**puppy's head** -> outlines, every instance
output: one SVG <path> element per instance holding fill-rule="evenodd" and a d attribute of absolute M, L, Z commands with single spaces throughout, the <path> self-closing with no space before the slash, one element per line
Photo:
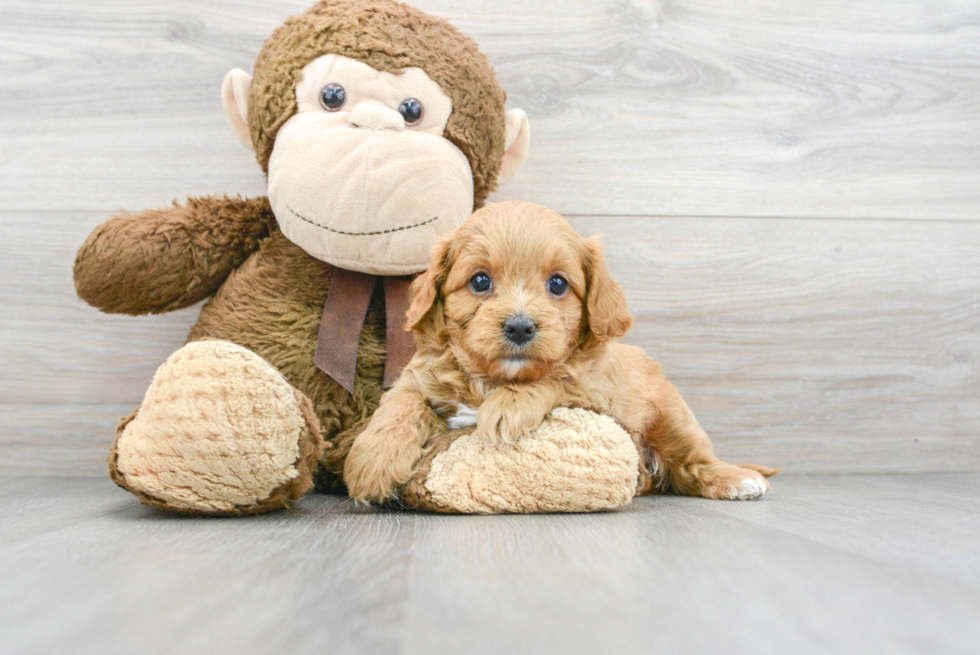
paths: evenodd
<path fill-rule="evenodd" d="M 529 381 L 545 376 L 579 349 L 587 349 L 626 333 L 632 323 L 622 288 L 610 277 L 597 238 L 582 239 L 559 214 L 541 206 L 518 201 L 487 205 L 437 244 L 430 267 L 412 283 L 411 304 L 407 317 L 408 329 L 414 330 L 420 347 L 451 348 L 464 367 L 499 381 Z"/>

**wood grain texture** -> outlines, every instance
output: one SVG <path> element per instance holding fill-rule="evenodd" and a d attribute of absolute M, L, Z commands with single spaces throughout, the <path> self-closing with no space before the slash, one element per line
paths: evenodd
<path fill-rule="evenodd" d="M 643 346 L 677 384 L 724 457 L 738 461 L 758 459 L 802 471 L 980 470 L 980 257 L 980 223 L 917 223 L 889 221 L 574 218 L 572 222 L 584 235 L 604 231 L 612 274 L 624 284 L 637 324 L 624 340 Z"/>
<path fill-rule="evenodd" d="M 415 517 L 409 514 L 369 515 L 334 496 L 320 496 L 300 509 L 268 515 L 256 521 L 199 520 L 154 512 L 130 501 L 124 510 L 113 511 L 125 493 L 118 489 L 111 499 L 93 491 L 109 482 L 78 480 L 54 488 L 79 490 L 90 508 L 103 507 L 104 515 L 82 522 L 46 512 L 47 491 L 18 500 L 33 511 L 30 527 L 47 526 L 35 537 L 0 542 L 0 560 L 23 567 L 17 579 L 7 578 L 0 594 L 4 608 L 0 652 L 35 653 L 69 650 L 78 653 L 132 652 L 273 652 L 312 653 L 311 643 L 334 645 L 330 652 L 393 653 L 407 596 L 407 575 Z M 46 552 L 41 543 L 61 544 Z"/>
<path fill-rule="evenodd" d="M 801 472 L 879 472 L 980 470 L 980 227 L 980 222 L 954 222 L 573 217 L 573 225 L 584 234 L 603 232 L 612 273 L 623 283 L 637 321 L 626 340 L 646 348 L 677 384 L 725 459 L 770 464 Z M 75 298 L 70 272 L 74 250 L 102 216 L 96 213 L 0 213 L 8 237 L 0 246 L 0 276 L 18 283 L 0 288 L 0 413 L 0 469 L 101 476 L 116 421 L 137 406 L 156 368 L 181 344 L 197 310 L 140 318 L 102 315 Z M 46 242 L 34 246 L 36 225 L 45 225 Z"/>
<path fill-rule="evenodd" d="M 54 479 L 39 481 L 33 477 L 4 475 L 0 480 L 0 549 L 50 532 L 54 532 L 123 511 L 133 511 L 133 497 L 106 480 L 76 479 L 69 481 Z M 71 489 L 73 493 L 66 493 L 66 489 Z"/>
<path fill-rule="evenodd" d="M 874 530 L 910 515 L 931 528 L 946 523 L 966 523 L 950 547 L 961 561 L 973 559 L 967 544 L 980 527 L 971 515 L 977 509 L 949 509 L 926 515 L 904 509 L 899 498 L 877 502 L 889 516 L 886 521 L 865 521 L 851 536 L 851 547 L 866 546 L 872 555 L 829 544 L 818 537 L 834 523 L 819 508 L 834 505 L 847 517 L 851 491 L 883 496 L 875 478 L 864 475 L 842 489 L 801 477 L 774 479 L 774 495 L 752 507 L 687 498 L 659 497 L 639 499 L 624 512 L 608 515 L 533 517 L 486 517 L 453 523 L 426 519 L 419 524 L 411 636 L 414 652 L 452 652 L 455 643 L 477 652 L 667 652 L 671 653 L 764 652 L 968 652 L 980 634 L 972 614 L 980 601 L 975 580 L 936 574 L 942 552 L 935 534 L 915 544 L 932 550 L 914 564 L 891 558 L 911 548 L 879 549 Z M 782 516 L 804 517 L 811 529 L 803 535 L 781 530 Z M 772 517 L 765 526 L 735 518 L 749 509 Z M 928 477 L 898 476 L 913 487 L 928 484 Z M 823 492 L 818 503 L 806 504 L 813 488 Z M 930 498 L 947 498 L 947 494 L 925 492 Z"/>
<path fill-rule="evenodd" d="M 920 475 L 783 476 L 773 479 L 774 492 L 760 502 L 730 502 L 666 496 L 642 498 L 620 511 L 599 514 L 489 517 L 425 515 L 360 508 L 331 496 L 307 496 L 296 510 L 247 519 L 223 520 L 168 516 L 143 507 L 107 481 L 17 478 L 9 485 L 0 480 L 0 564 L 5 580 L 0 587 L 0 650 L 5 653 L 296 653 L 395 653 L 399 654 L 660 652 L 707 653 L 970 653 L 980 638 L 980 566 L 974 552 L 980 533 L 980 474 Z"/>
<path fill-rule="evenodd" d="M 909 476 L 900 475 L 808 477 L 801 485 L 790 477 L 784 486 L 778 477 L 773 482 L 779 490 L 780 503 L 743 503 L 733 507 L 708 507 L 711 511 L 810 540 L 863 557 L 885 561 L 896 567 L 926 568 L 938 575 L 976 585 L 980 584 L 980 561 L 975 552 L 960 547 L 964 540 L 980 540 L 980 514 L 977 510 L 980 480 L 976 474 L 947 473 L 939 475 Z"/>
<path fill-rule="evenodd" d="M 103 461 L 119 418 L 129 414 L 139 404 L 156 368 L 182 344 L 198 312 L 196 308 L 150 318 L 106 315 L 86 305 L 75 296 L 71 270 L 75 252 L 91 229 L 108 217 L 100 213 L 28 213 L 13 215 L 0 212 L 5 237 L 0 244 L 0 279 L 7 281 L 0 290 L 0 469 L 89 475 L 104 474 Z"/>
<path fill-rule="evenodd" d="M 449 19 L 476 39 L 494 62 L 512 105 L 526 108 L 533 124 L 532 156 L 513 183 L 495 197 L 536 200 L 564 212 L 583 233 L 605 231 L 614 271 L 627 287 L 637 323 L 629 338 L 662 361 L 727 459 L 774 463 L 798 472 L 980 470 L 980 271 L 978 267 L 980 203 L 980 7 L 963 1 L 847 2 L 568 0 L 553 2 L 415 0 L 416 6 Z M 156 367 L 182 343 L 197 309 L 147 319 L 101 315 L 74 298 L 70 271 L 75 251 L 90 230 L 115 210 L 161 207 L 174 197 L 219 192 L 264 193 L 264 181 L 251 155 L 236 142 L 224 121 L 217 88 L 230 67 L 249 68 L 264 38 L 282 19 L 307 7 L 307 0 L 264 2 L 252 0 L 104 0 L 92 3 L 0 1 L 0 290 L 0 470 L 99 476 L 116 420 L 137 405 Z"/>
<path fill-rule="evenodd" d="M 448 19 L 473 37 L 491 57 L 512 104 L 527 109 L 533 128 L 532 154 L 525 169 L 499 197 L 532 200 L 574 214 L 950 218 L 977 219 L 980 196 L 980 60 L 977 50 L 980 5 L 952 0 L 893 2 L 830 0 L 725 2 L 721 0 L 563 0 L 559 2 L 415 0 L 418 7 Z M 218 92 L 223 75 L 232 67 L 250 68 L 262 41 L 280 21 L 308 5 L 304 1 L 210 0 L 104 0 L 99 3 L 0 1 L 0 130 L 4 135 L 0 165 L 0 210 L 90 210 L 141 209 L 190 194 L 263 191 L 262 177 L 250 154 L 236 143 L 223 119 Z"/>

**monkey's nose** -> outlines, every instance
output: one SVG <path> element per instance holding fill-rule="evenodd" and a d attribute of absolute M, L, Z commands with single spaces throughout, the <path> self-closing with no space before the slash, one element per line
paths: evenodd
<path fill-rule="evenodd" d="M 363 102 L 354 107 L 348 119 L 350 125 L 358 128 L 378 130 L 385 129 L 403 130 L 405 126 L 404 119 L 399 112 L 384 106 Z"/>
<path fill-rule="evenodd" d="M 504 325 L 504 333 L 507 340 L 516 345 L 521 345 L 533 339 L 536 334 L 537 326 L 531 318 L 524 314 L 519 314 L 508 319 Z"/>

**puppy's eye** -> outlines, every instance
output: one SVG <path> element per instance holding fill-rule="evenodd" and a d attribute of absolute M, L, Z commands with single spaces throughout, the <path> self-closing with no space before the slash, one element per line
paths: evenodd
<path fill-rule="evenodd" d="M 320 102 L 324 109 L 330 112 L 338 111 L 346 103 L 346 91 L 340 84 L 330 83 L 323 87 L 320 96 Z"/>
<path fill-rule="evenodd" d="M 411 126 L 417 124 L 421 121 L 424 111 L 422 103 L 417 98 L 407 98 L 399 105 L 398 110 L 404 118 L 406 125 Z"/>
<path fill-rule="evenodd" d="M 548 282 L 548 289 L 551 294 L 559 297 L 564 295 L 568 289 L 568 283 L 566 279 L 559 275 L 554 275 Z"/>
<path fill-rule="evenodd" d="M 492 286 L 492 282 L 490 276 L 485 273 L 476 273 L 471 279 L 469 283 L 471 290 L 475 293 L 481 294 L 490 290 Z"/>

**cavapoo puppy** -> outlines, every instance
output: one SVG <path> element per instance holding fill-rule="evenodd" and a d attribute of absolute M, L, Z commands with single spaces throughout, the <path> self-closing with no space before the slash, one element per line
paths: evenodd
<path fill-rule="evenodd" d="M 713 454 L 711 442 L 675 388 L 665 379 L 659 366 L 640 349 L 612 341 L 626 333 L 632 323 L 622 287 L 610 277 L 597 238 L 581 238 L 561 216 L 545 207 L 521 202 L 506 202 L 485 206 L 437 245 L 429 269 L 412 282 L 408 326 L 415 333 L 417 352 L 394 387 L 386 393 L 366 429 L 355 439 L 345 464 L 345 479 L 352 497 L 365 501 L 390 500 L 412 475 L 430 435 L 464 424 L 475 413 L 477 430 L 488 438 L 510 443 L 529 433 L 556 407 L 581 407 L 612 416 L 631 434 L 641 454 L 642 468 L 638 493 L 667 491 L 720 499 L 754 499 L 770 490 L 766 478 L 777 472 L 761 465 L 728 465 Z"/>

